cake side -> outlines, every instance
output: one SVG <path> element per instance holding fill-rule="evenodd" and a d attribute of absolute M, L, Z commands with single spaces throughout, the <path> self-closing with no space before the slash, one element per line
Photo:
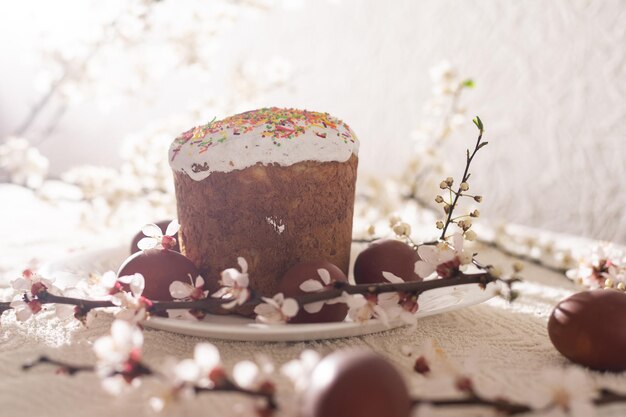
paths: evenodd
<path fill-rule="evenodd" d="M 213 121 L 185 132 L 175 139 L 169 150 L 170 165 L 174 171 L 183 172 L 196 181 L 200 181 L 217 172 L 225 173 L 246 168 L 259 164 L 265 165 L 276 164 L 283 166 L 288 166 L 305 161 L 330 162 L 345 162 L 353 155 L 358 155 L 359 142 L 354 133 L 346 123 L 325 113 L 293 109 L 265 108 L 235 115 L 219 121 Z"/>
<path fill-rule="evenodd" d="M 229 173 L 215 172 L 199 182 L 180 171 L 174 171 L 178 216 L 182 226 L 179 234 L 182 252 L 193 261 L 207 279 L 217 279 L 222 270 L 235 266 L 237 256 L 243 256 L 248 261 L 251 286 L 262 295 L 273 295 L 283 274 L 291 267 L 300 261 L 325 259 L 348 273 L 352 232 L 352 222 L 358 157 L 353 154 L 344 162 L 303 161 L 287 166 L 276 164 L 266 165 L 259 163 L 253 166 Z"/>

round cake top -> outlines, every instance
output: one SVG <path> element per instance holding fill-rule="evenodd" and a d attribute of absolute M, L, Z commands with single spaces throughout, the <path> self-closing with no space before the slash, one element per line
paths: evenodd
<path fill-rule="evenodd" d="M 213 121 L 185 132 L 175 139 L 170 148 L 169 155 L 170 165 L 174 171 L 182 171 L 195 180 L 201 180 L 207 177 L 213 172 L 227 172 L 243 169 L 259 163 L 266 165 L 275 164 L 286 166 L 305 161 L 329 162 L 333 161 L 346 162 L 353 154 L 357 155 L 359 144 L 355 134 L 344 122 L 328 114 L 294 109 L 284 109 L 272 107 L 247 112 L 232 116 L 219 121 Z"/>

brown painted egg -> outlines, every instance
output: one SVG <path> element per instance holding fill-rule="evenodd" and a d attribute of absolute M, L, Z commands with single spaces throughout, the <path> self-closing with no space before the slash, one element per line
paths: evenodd
<path fill-rule="evenodd" d="M 336 266 L 328 261 L 312 261 L 302 262 L 294 266 L 286 272 L 281 281 L 278 288 L 278 292 L 282 292 L 286 297 L 292 297 L 309 293 L 301 288 L 304 282 L 311 280 L 315 281 L 319 284 L 308 282 L 313 293 L 317 288 L 322 289 L 336 281 L 347 282 L 347 278 L 343 272 Z M 344 320 L 348 312 L 348 306 L 344 303 L 329 304 L 321 303 L 301 306 L 298 314 L 289 320 L 289 323 L 308 323 L 339 322 Z M 304 289 L 308 288 L 306 283 Z"/>
<path fill-rule="evenodd" d="M 387 280 L 383 277 L 382 272 L 390 272 L 406 281 L 419 281 L 422 279 L 414 272 L 415 264 L 419 259 L 417 252 L 412 248 L 406 244 L 400 241 L 392 239 L 382 239 L 373 242 L 364 250 L 360 253 L 356 259 L 354 267 L 354 272 L 355 282 L 359 284 L 387 282 Z"/>
<path fill-rule="evenodd" d="M 584 291 L 573 295 L 561 301 L 554 309 L 548 323 L 548 333 L 553 344 L 558 351 L 573 362 L 597 370 L 604 370 L 620 372 L 626 370 L 626 325 L 622 322 L 626 315 L 626 293 L 615 290 L 605 289 L 600 289 L 589 291 Z"/>
<path fill-rule="evenodd" d="M 310 383 L 303 397 L 301 413 L 302 417 L 347 417 L 351 416 L 366 417 L 409 417 L 411 408 L 411 403 L 407 389 L 402 377 L 396 369 L 382 357 L 372 352 L 364 350 L 341 350 L 333 353 L 322 360 L 313 371 Z"/>
<path fill-rule="evenodd" d="M 143 274 L 145 281 L 145 288 L 142 295 L 151 300 L 158 301 L 173 300 L 169 291 L 170 284 L 175 281 L 181 281 L 187 283 L 191 283 L 190 278 L 195 280 L 199 273 L 194 264 L 187 258 L 178 252 L 165 249 L 150 249 L 133 254 L 123 263 L 118 272 L 118 276 L 131 275 L 138 273 Z"/>
<path fill-rule="evenodd" d="M 134 237 L 132 241 L 130 250 L 131 254 L 139 252 L 141 250 L 137 246 L 138 242 L 143 238 L 146 237 L 141 230 Z M 172 220 L 166 220 L 155 223 L 161 230 L 164 235 L 168 226 Z M 177 252 L 180 252 L 180 248 L 178 240 L 178 233 L 174 236 L 176 240 L 175 246 L 171 249 Z"/>

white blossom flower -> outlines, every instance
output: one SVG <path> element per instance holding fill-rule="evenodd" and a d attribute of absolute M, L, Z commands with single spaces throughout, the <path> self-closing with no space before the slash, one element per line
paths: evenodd
<path fill-rule="evenodd" d="M 310 379 L 314 369 L 321 360 L 320 356 L 315 350 L 307 349 L 300 353 L 300 358 L 289 361 L 281 367 L 281 373 L 289 378 L 292 382 L 296 391 L 301 392 L 306 390 L 310 383 Z"/>
<path fill-rule="evenodd" d="M 24 185 L 30 188 L 39 188 L 42 184 L 48 172 L 49 163 L 47 159 L 40 153 L 38 149 L 30 145 L 26 139 L 11 136 L 5 139 L 4 143 L 0 145 L 0 168 L 7 171 L 12 182 L 19 185 Z"/>
<path fill-rule="evenodd" d="M 26 301 L 24 295 L 16 295 L 13 299 L 10 304 L 14 311 L 18 321 L 25 321 L 42 310 L 42 305 L 40 301 L 36 300 L 32 300 Z"/>
<path fill-rule="evenodd" d="M 309 279 L 301 283 L 299 289 L 305 292 L 320 292 L 332 286 L 335 281 L 332 279 L 328 270 L 320 267 L 317 271 L 319 279 Z M 322 309 L 325 304 L 331 304 L 335 302 L 332 300 L 310 303 L 303 306 L 305 311 L 312 314 L 317 313 Z"/>
<path fill-rule="evenodd" d="M 179 361 L 173 358 L 167 358 L 160 372 L 165 376 L 162 380 L 164 383 L 158 393 L 149 399 L 149 404 L 153 410 L 158 412 L 162 411 L 170 404 L 179 400 L 193 397 L 195 393 L 194 386 L 207 387 L 213 386 L 213 382 L 210 378 L 212 372 L 217 369 L 221 370 L 221 363 L 219 351 L 215 346 L 209 343 L 201 343 L 196 345 L 194 352 L 194 358 Z"/>
<path fill-rule="evenodd" d="M 453 246 L 446 242 L 441 242 L 436 245 L 422 245 L 418 247 L 418 254 L 420 258 L 415 264 L 415 273 L 423 279 L 427 278 L 435 272 L 442 278 L 447 278 L 454 274 L 456 270 L 472 262 L 473 256 L 471 252 L 464 249 L 463 246 L 464 240 L 462 234 L 455 234 L 453 237 Z"/>
<path fill-rule="evenodd" d="M 97 358 L 96 370 L 101 379 L 103 388 L 112 394 L 117 395 L 128 385 L 137 385 L 140 381 L 136 378 L 141 375 L 141 369 L 140 365 L 143 342 L 143 333 L 137 326 L 122 320 L 114 320 L 111 326 L 111 333 L 96 340 L 93 347 L 95 353 Z"/>
<path fill-rule="evenodd" d="M 619 289 L 624 290 L 624 286 L 626 285 L 626 268 L 621 265 L 611 264 L 608 268 L 607 272 L 603 272 L 602 275 L 605 280 L 603 285 L 610 287 L 616 287 Z"/>
<path fill-rule="evenodd" d="M 223 308 L 228 309 L 234 308 L 235 306 L 244 304 L 250 297 L 250 291 L 248 288 L 249 282 L 248 269 L 248 265 L 246 261 L 243 257 L 238 257 L 238 263 L 241 269 L 241 271 L 234 268 L 230 268 L 223 271 L 222 270 L 220 284 L 222 287 L 212 294 L 211 297 L 224 299 L 232 301 L 221 305 Z"/>
<path fill-rule="evenodd" d="M 133 275 L 119 277 L 118 281 L 129 285 L 131 292 L 123 291 L 118 292 L 111 297 L 111 302 L 122 309 L 115 315 L 116 319 L 128 321 L 134 323 L 144 320 L 148 318 L 148 309 L 151 305 L 151 301 L 142 296 L 143 291 L 145 287 L 145 281 L 144 276 L 138 273 Z"/>
<path fill-rule="evenodd" d="M 626 263 L 624 254 L 617 250 L 610 247 L 598 246 L 592 250 L 590 254 L 581 258 L 577 267 L 569 270 L 566 273 L 567 277 L 581 285 L 590 288 L 597 288 L 604 287 L 607 279 L 614 280 L 610 283 L 624 282 L 624 274 L 623 270 Z"/>
<path fill-rule="evenodd" d="M 286 323 L 291 318 L 297 314 L 299 309 L 298 303 L 292 298 L 285 298 L 282 293 L 278 293 L 272 298 L 262 297 L 263 302 L 255 307 L 254 311 L 257 315 L 256 317 L 257 321 L 268 324 Z"/>
<path fill-rule="evenodd" d="M 378 304 L 378 298 L 374 295 L 369 295 L 365 296 L 361 294 L 348 295 L 344 293 L 343 299 L 347 304 L 349 308 L 348 315 L 353 321 L 362 323 L 371 319 L 374 318 L 379 320 L 388 326 L 389 324 L 389 319 L 386 311 L 382 306 Z"/>
<path fill-rule="evenodd" d="M 76 284 L 76 288 L 84 292 L 87 297 L 98 299 L 110 299 L 112 295 L 122 290 L 120 281 L 119 283 L 117 275 L 114 271 L 108 271 L 102 274 L 91 274 L 86 278 L 81 280 Z"/>
<path fill-rule="evenodd" d="M 416 313 L 418 309 L 418 305 L 416 297 L 413 294 L 407 293 L 389 292 L 391 293 L 382 293 L 378 295 L 378 303 L 387 313 L 388 319 L 392 320 L 398 318 L 404 322 L 413 325 L 417 323 L 416 318 Z M 382 274 L 385 279 L 392 283 L 405 283 L 403 279 L 388 271 L 383 271 Z"/>
<path fill-rule="evenodd" d="M 138 248 L 141 250 L 151 249 L 159 246 L 166 249 L 170 249 L 174 248 L 176 244 L 176 240 L 175 236 L 181 226 L 175 218 L 167 227 L 165 234 L 164 235 L 159 226 L 155 224 L 147 224 L 142 228 L 142 232 L 146 237 L 142 238 L 137 244 Z"/>
<path fill-rule="evenodd" d="M 186 283 L 181 281 L 175 281 L 171 283 L 169 288 L 170 294 L 175 301 L 195 301 L 203 299 L 207 297 L 210 291 L 204 289 L 205 280 L 201 276 L 197 276 L 195 282 L 189 275 L 190 283 Z M 203 319 L 206 315 L 205 311 L 197 309 L 171 309 L 167 311 L 169 317 L 178 319 L 195 321 Z"/>
<path fill-rule="evenodd" d="M 266 355 L 255 355 L 255 361 L 245 360 L 239 362 L 234 365 L 232 373 L 234 381 L 241 387 L 247 389 L 261 389 L 265 390 L 269 389 L 273 389 L 273 384 L 271 380 L 275 367 L 271 360 Z"/>
<path fill-rule="evenodd" d="M 573 417 L 592 417 L 596 415 L 595 408 L 593 402 L 596 395 L 596 391 L 587 376 L 583 370 L 575 367 L 570 367 L 563 369 L 550 369 L 546 370 L 541 374 L 539 379 L 544 389 L 534 391 L 534 397 L 530 399 L 533 408 L 538 410 L 553 406 Z"/>
<path fill-rule="evenodd" d="M 169 290 L 172 297 L 177 300 L 199 300 L 207 297 L 209 292 L 208 290 L 204 290 L 205 281 L 200 275 L 196 277 L 195 281 L 189 276 L 191 283 L 187 283 L 180 281 L 175 281 L 170 284 Z"/>
<path fill-rule="evenodd" d="M 35 298 L 42 290 L 56 295 L 60 295 L 61 291 L 58 287 L 54 286 L 54 278 L 51 279 L 45 278 L 29 269 L 27 269 L 22 272 L 22 276 L 12 280 L 11 285 L 15 291 L 26 294 L 29 299 Z"/>

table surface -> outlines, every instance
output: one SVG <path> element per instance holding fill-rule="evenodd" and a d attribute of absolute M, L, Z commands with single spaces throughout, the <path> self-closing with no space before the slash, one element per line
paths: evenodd
<path fill-rule="evenodd" d="M 477 306 L 421 319 L 415 328 L 407 327 L 365 336 L 336 340 L 288 343 L 232 342 L 211 340 L 220 350 L 227 369 L 239 360 L 252 358 L 256 353 L 265 353 L 279 365 L 297 357 L 303 349 L 313 349 L 324 355 L 338 349 L 358 346 L 373 350 L 387 357 L 406 377 L 411 392 L 425 396 L 446 395 L 440 388 L 431 386 L 429 380 L 411 372 L 411 360 L 402 354 L 400 347 L 404 345 L 419 347 L 429 338 L 439 343 L 453 361 L 460 363 L 472 357 L 475 382 L 479 391 L 489 395 L 502 394 L 514 400 L 523 400 L 542 387 L 535 377 L 543 370 L 571 365 L 552 347 L 545 326 L 555 303 L 577 290 L 565 277 L 530 263 L 523 272 L 525 281 L 518 286 L 522 296 L 512 304 L 496 298 Z M 139 416 L 151 414 L 147 406 L 150 383 L 128 394 L 113 398 L 102 390 L 96 375 L 80 374 L 72 377 L 56 375 L 51 368 L 42 367 L 25 373 L 20 369 L 20 365 L 43 353 L 77 363 L 93 363 L 92 343 L 99 337 L 108 332 L 112 316 L 100 312 L 89 329 L 77 324 L 64 325 L 45 312 L 25 323 L 16 322 L 13 314 L 3 314 L 0 325 L 0 414 L 7 417 L 30 416 Z M 13 219 L 5 228 L 5 239 L 0 251 L 0 288 L 27 264 L 37 265 L 83 249 L 130 242 L 128 230 L 101 232 L 78 226 L 75 213 L 63 207 L 52 208 L 40 206 L 18 190 L 14 208 L 2 208 L 2 219 Z M 158 365 L 167 355 L 179 358 L 191 357 L 194 345 L 205 340 L 146 328 L 144 348 L 146 363 Z M 163 414 L 180 416 L 232 416 L 235 394 L 209 394 L 181 404 Z M 593 380 L 606 387 L 626 392 L 626 374 L 608 374 L 586 371 Z M 506 266 L 513 261 L 492 249 L 480 249 L 479 260 Z M 599 416 L 626 416 L 626 405 L 614 405 L 598 409 Z M 458 411 L 450 415 L 493 415 L 477 408 Z M 278 384 L 280 395 L 289 396 L 288 385 L 279 378 Z M 576 246 L 594 245 L 591 240 L 571 239 Z M 9 193 L 0 189 L 0 196 Z"/>

